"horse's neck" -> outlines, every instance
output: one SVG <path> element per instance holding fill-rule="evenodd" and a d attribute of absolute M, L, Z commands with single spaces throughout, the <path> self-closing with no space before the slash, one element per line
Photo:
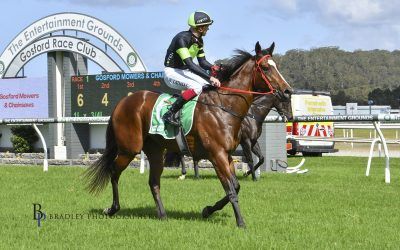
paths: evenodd
<path fill-rule="evenodd" d="M 201 95 L 199 100 L 206 103 L 212 103 L 219 106 L 220 105 L 236 114 L 236 115 L 244 117 L 247 113 L 253 100 L 253 94 L 238 93 L 233 91 L 225 90 L 227 91 L 220 90 L 215 91 L 210 91 Z M 240 90 L 250 91 L 252 90 L 254 62 L 251 60 L 249 60 L 240 67 L 236 72 L 232 74 L 230 81 L 223 82 L 223 86 L 233 89 Z"/>
<path fill-rule="evenodd" d="M 253 89 L 253 78 L 254 62 L 251 60 L 249 60 L 236 70 L 231 76 L 229 81 L 222 83 L 226 87 L 243 90 L 250 91 L 254 90 Z"/>
<path fill-rule="evenodd" d="M 253 76 L 254 62 L 251 60 L 249 60 L 233 73 L 229 81 L 223 83 L 223 86 L 229 88 L 238 90 L 251 91 L 253 90 Z M 239 105 L 243 107 L 243 99 L 246 103 L 246 110 L 243 110 L 245 115 L 249 109 L 250 105 L 253 101 L 253 94 L 244 94 L 231 91 L 230 93 L 228 89 L 227 95 L 221 95 L 221 99 L 224 105 L 234 107 Z"/>

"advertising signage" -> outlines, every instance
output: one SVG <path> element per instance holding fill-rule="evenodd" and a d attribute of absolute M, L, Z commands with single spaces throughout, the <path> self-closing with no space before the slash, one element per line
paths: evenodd
<path fill-rule="evenodd" d="M 9 118 L 48 118 L 48 86 L 46 77 L 42 77 L 40 78 L 24 78 L 4 79 L 0 79 L 0 119 Z"/>

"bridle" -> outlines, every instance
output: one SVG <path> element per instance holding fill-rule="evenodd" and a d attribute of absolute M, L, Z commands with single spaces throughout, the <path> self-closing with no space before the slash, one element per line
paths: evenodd
<path fill-rule="evenodd" d="M 275 89 L 274 88 L 269 80 L 261 66 L 261 63 L 265 60 L 267 60 L 268 61 L 271 56 L 272 55 L 267 54 L 262 57 L 257 61 L 254 69 L 253 78 L 253 87 L 255 83 L 256 71 L 258 71 L 261 75 L 261 76 L 264 81 L 268 86 L 270 90 L 269 92 L 263 93 L 264 94 L 273 94 L 278 91 Z"/>
<path fill-rule="evenodd" d="M 277 91 L 272 85 L 261 66 L 261 63 L 265 60 L 267 60 L 272 56 L 268 54 L 263 56 L 258 60 L 256 60 L 255 65 L 253 72 L 253 86 L 255 85 L 256 81 L 256 76 L 257 70 L 261 75 L 262 79 L 263 79 L 265 84 L 267 84 L 270 90 L 269 92 L 263 92 L 251 91 L 243 90 L 232 88 L 221 86 L 218 88 L 220 89 L 238 93 L 251 94 L 263 95 L 272 94 L 276 95 Z"/>
<path fill-rule="evenodd" d="M 227 90 L 225 91 L 240 93 L 249 94 L 266 95 L 270 94 L 275 95 L 279 98 L 280 98 L 279 91 L 276 90 L 272 85 L 261 66 L 261 63 L 265 60 L 267 60 L 272 56 L 268 54 L 263 56 L 258 60 L 255 60 L 255 64 L 253 72 L 253 86 L 255 85 L 256 81 L 256 76 L 257 70 L 261 75 L 262 79 L 263 79 L 265 84 L 267 84 L 270 90 L 269 92 L 265 92 L 249 91 L 238 89 L 221 86 L 217 89 Z M 228 109 L 222 105 L 218 105 L 205 103 L 200 101 L 196 101 L 208 106 L 213 106 L 219 108 L 237 118 L 242 119 L 247 116 L 249 116 L 248 114 L 242 116 L 233 111 Z M 218 93 L 218 97 L 220 97 L 220 91 L 215 91 Z M 258 120 L 255 118 L 250 115 L 251 118 Z"/>

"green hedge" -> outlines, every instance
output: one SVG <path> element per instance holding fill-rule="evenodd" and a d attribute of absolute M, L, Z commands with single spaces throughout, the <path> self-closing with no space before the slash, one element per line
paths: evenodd
<path fill-rule="evenodd" d="M 33 152 L 33 145 L 38 139 L 36 132 L 33 127 L 29 126 L 13 126 L 11 129 L 13 136 L 11 136 L 11 141 L 13 145 L 14 151 L 17 153 L 29 153 Z"/>

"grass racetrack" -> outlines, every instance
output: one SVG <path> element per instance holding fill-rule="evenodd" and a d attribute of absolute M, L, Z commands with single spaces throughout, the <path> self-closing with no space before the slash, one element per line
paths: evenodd
<path fill-rule="evenodd" d="M 399 169 L 400 159 L 391 159 L 391 184 L 384 184 L 384 158 L 374 158 L 370 177 L 365 176 L 367 158 L 349 157 L 308 157 L 303 167 L 310 170 L 307 174 L 295 175 L 272 173 L 263 174 L 258 182 L 252 182 L 251 178 L 243 179 L 241 171 L 237 172 L 241 186 L 239 201 L 247 229 L 237 229 L 231 204 L 207 219 L 200 217 L 204 206 L 213 204 L 225 194 L 213 170 L 200 170 L 201 180 L 193 180 L 193 170 L 188 170 L 188 178 L 183 181 L 177 180 L 180 170 L 164 170 L 161 182 L 161 193 L 169 220 L 157 220 L 154 202 L 147 183 L 148 173 L 140 174 L 138 170 L 130 168 L 123 173 L 120 180 L 120 193 L 121 209 L 114 219 L 102 216 L 102 210 L 111 205 L 111 186 L 98 196 L 92 196 L 85 191 L 81 175 L 85 168 L 79 167 L 50 167 L 46 174 L 40 166 L 0 166 L 0 179 L 3 187 L 0 194 L 1 206 L 1 234 L 0 249 L 45 248 L 104 248 L 161 249 L 304 249 L 312 248 L 323 249 L 398 249 L 400 245 L 400 173 Z M 42 212 L 46 213 L 46 220 L 41 221 L 41 227 L 33 217 L 33 203 L 40 203 Z M 296 165 L 301 158 L 289 158 L 289 165 Z"/>

